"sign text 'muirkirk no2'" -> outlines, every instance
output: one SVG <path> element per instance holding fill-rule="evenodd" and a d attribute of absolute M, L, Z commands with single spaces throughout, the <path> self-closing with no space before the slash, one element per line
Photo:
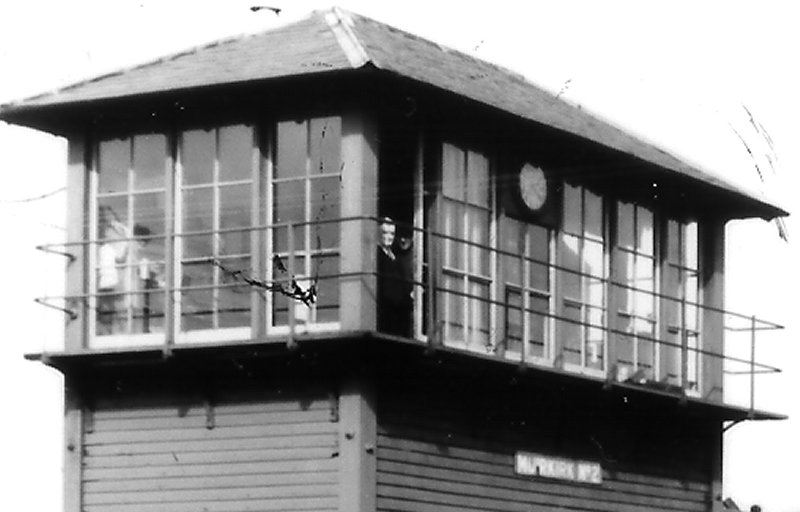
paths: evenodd
<path fill-rule="evenodd" d="M 526 452 L 517 452 L 515 458 L 515 472 L 520 475 L 542 477 L 581 483 L 596 484 L 602 484 L 602 469 L 600 464 L 596 462 L 567 459 Z"/>

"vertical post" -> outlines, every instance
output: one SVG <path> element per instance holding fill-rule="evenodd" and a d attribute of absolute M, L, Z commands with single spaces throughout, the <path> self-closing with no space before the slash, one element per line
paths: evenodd
<path fill-rule="evenodd" d="M 288 260 L 287 264 L 288 274 L 288 283 L 289 287 L 293 287 L 293 282 L 295 278 L 295 249 L 294 230 L 295 224 L 290 222 L 287 227 L 288 231 L 287 236 L 287 242 Z M 296 306 L 294 298 L 287 296 L 287 309 L 289 333 L 287 345 L 292 349 L 296 343 L 295 337 L 296 331 L 295 306 Z M 283 287 L 283 282 L 279 284 Z"/>
<path fill-rule="evenodd" d="M 341 166 L 341 217 L 356 219 L 343 221 L 340 226 L 341 240 L 341 273 L 349 275 L 340 279 L 339 296 L 341 326 L 343 330 L 376 330 L 376 276 L 377 225 L 378 177 L 378 130 L 373 119 L 366 112 L 352 110 L 344 113 L 342 117 Z"/>
<path fill-rule="evenodd" d="M 425 234 L 427 239 L 426 248 L 428 252 L 428 277 L 427 288 L 428 300 L 427 304 L 428 330 L 427 336 L 428 340 L 428 346 L 432 349 L 438 347 L 442 344 L 442 334 L 441 330 L 443 327 L 436 316 L 436 303 L 438 298 L 436 290 L 438 271 L 438 257 L 439 253 L 431 225 L 427 226 Z"/>
<path fill-rule="evenodd" d="M 686 300 L 685 293 L 681 293 L 681 325 L 680 329 L 681 351 L 681 389 L 685 394 L 689 386 L 688 363 L 688 337 L 686 321 L 686 316 L 687 312 L 686 307 Z"/>
<path fill-rule="evenodd" d="M 724 271 L 725 221 L 718 219 L 711 219 L 699 224 L 699 267 L 701 279 L 700 301 L 704 307 L 700 309 L 698 319 L 701 336 L 697 345 L 703 349 L 702 365 L 698 365 L 698 388 L 704 397 L 721 402 L 723 398 L 724 346 L 725 331 L 724 296 Z"/>
<path fill-rule="evenodd" d="M 425 253 L 428 241 L 425 232 L 419 230 L 425 227 L 425 182 L 424 171 L 425 137 L 424 131 L 420 128 L 417 133 L 416 159 L 414 173 L 414 241 L 412 246 L 414 255 L 414 283 L 422 283 L 424 274 L 423 270 L 425 263 Z M 413 337 L 419 339 L 426 334 L 423 330 L 424 316 L 427 312 L 422 309 L 424 291 L 421 286 L 415 284 L 413 296 Z"/>
<path fill-rule="evenodd" d="M 751 317 L 750 362 L 750 416 L 753 416 L 755 408 L 755 372 L 756 328 L 757 318 L 753 315 Z"/>
<path fill-rule="evenodd" d="M 527 244 L 527 237 L 529 236 L 526 230 L 522 236 L 522 250 L 519 256 L 520 274 L 521 281 L 520 286 L 522 314 L 521 363 L 524 365 L 528 360 L 530 356 L 529 338 L 530 334 L 529 315 L 529 294 L 525 290 L 530 278 L 528 270 L 530 266 L 526 262 Z"/>
<path fill-rule="evenodd" d="M 267 205 L 266 192 L 266 175 L 271 176 L 271 172 L 266 172 L 272 164 L 271 141 L 267 134 L 271 130 L 264 128 L 262 132 L 257 125 L 253 130 L 252 174 L 251 205 L 251 227 L 262 225 L 266 216 L 262 212 L 271 212 Z M 272 232 L 266 232 L 262 229 L 250 229 L 250 252 L 251 264 L 255 277 L 263 280 L 267 274 L 266 267 L 271 258 L 267 250 L 265 238 Z M 253 339 L 263 339 L 266 334 L 266 306 L 265 293 L 251 286 L 251 331 Z M 266 157 L 262 159 L 262 149 Z"/>
<path fill-rule="evenodd" d="M 71 243 L 96 238 L 90 231 L 91 227 L 84 219 L 89 219 L 89 171 L 90 165 L 88 136 L 73 135 L 68 138 L 68 163 L 66 199 L 67 205 L 67 231 L 66 240 Z M 94 248 L 88 244 L 67 246 L 67 251 L 76 257 L 66 265 L 65 296 L 79 296 L 83 298 L 68 301 L 66 309 L 73 310 L 79 315 L 75 320 L 67 320 L 65 331 L 65 351 L 79 350 L 87 346 L 89 331 L 88 313 L 89 309 L 87 295 L 90 291 L 89 285 L 91 252 Z"/>
<path fill-rule="evenodd" d="M 65 380 L 64 444 L 65 449 L 64 456 L 64 512 L 79 512 L 83 510 L 82 503 L 82 463 L 84 447 L 83 432 L 84 413 L 81 405 L 82 401 L 77 389 L 73 384 L 73 379 L 68 377 Z"/>
<path fill-rule="evenodd" d="M 176 242 L 175 223 L 167 220 L 165 230 L 165 274 L 164 279 L 165 285 L 164 296 L 164 327 L 165 335 L 164 354 L 168 356 L 175 341 L 175 336 L 179 323 L 175 313 L 180 309 L 176 305 L 176 266 L 180 264 L 176 257 Z M 180 189 L 180 183 L 176 174 L 177 168 L 176 163 L 180 161 L 178 157 L 180 149 L 180 138 L 178 132 L 174 130 L 170 138 L 173 142 L 166 160 L 165 205 L 165 215 L 168 220 L 174 219 L 176 215 L 176 206 Z"/>
<path fill-rule="evenodd" d="M 340 395 L 339 412 L 339 447 L 340 452 L 339 481 L 339 512 L 372 512 L 376 511 L 377 475 L 376 463 L 377 423 L 375 405 L 375 395 L 370 383 L 360 380 L 354 380 L 343 384 Z"/>

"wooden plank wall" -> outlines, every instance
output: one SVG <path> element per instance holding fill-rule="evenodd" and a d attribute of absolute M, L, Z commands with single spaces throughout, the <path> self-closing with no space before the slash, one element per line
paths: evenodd
<path fill-rule="evenodd" d="M 597 425 L 597 431 L 611 434 L 601 437 L 605 446 L 599 449 L 582 451 L 571 427 L 542 416 L 538 426 L 523 425 L 524 421 L 486 420 L 486 415 L 494 415 L 499 409 L 480 411 L 484 405 L 478 400 L 470 404 L 466 388 L 465 393 L 437 403 L 430 392 L 416 403 L 409 402 L 408 396 L 380 394 L 378 414 L 377 510 L 385 512 L 547 511 L 664 512 L 710 510 L 710 478 L 687 457 L 684 467 L 672 460 L 660 468 L 657 458 L 673 444 L 651 431 L 652 438 L 645 442 L 622 426 L 619 439 L 605 444 L 613 435 L 614 425 Z M 600 461 L 603 467 L 603 482 L 600 486 L 518 476 L 514 472 L 514 455 L 517 450 L 540 452 L 555 456 L 584 458 Z M 634 457 L 631 453 L 646 443 L 665 444 L 646 456 Z M 566 421 L 589 421 L 584 417 L 576 416 Z M 613 449 L 626 444 L 632 445 L 623 449 Z"/>
<path fill-rule="evenodd" d="M 207 511 L 315 511 L 338 510 L 338 428 L 330 399 L 323 395 L 319 398 L 302 400 L 286 398 L 241 402 L 229 401 L 216 404 L 209 408 L 201 402 L 174 405 L 109 403 L 97 406 L 85 433 L 83 475 L 83 510 L 88 512 Z"/>

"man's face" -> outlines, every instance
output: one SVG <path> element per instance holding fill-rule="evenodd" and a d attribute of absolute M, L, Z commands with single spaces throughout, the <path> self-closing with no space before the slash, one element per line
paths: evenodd
<path fill-rule="evenodd" d="M 391 248 L 394 241 L 395 237 L 396 226 L 392 224 L 386 223 L 380 224 L 380 233 L 379 240 L 381 246 L 387 249 Z"/>

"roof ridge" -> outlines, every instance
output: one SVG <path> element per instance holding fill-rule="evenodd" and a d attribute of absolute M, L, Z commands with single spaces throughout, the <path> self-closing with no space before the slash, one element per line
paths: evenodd
<path fill-rule="evenodd" d="M 379 67 L 375 61 L 369 54 L 365 46 L 356 33 L 353 26 L 353 19 L 351 13 L 338 7 L 333 7 L 319 13 L 334 35 L 339 45 L 353 68 L 359 68 L 370 62 Z"/>

